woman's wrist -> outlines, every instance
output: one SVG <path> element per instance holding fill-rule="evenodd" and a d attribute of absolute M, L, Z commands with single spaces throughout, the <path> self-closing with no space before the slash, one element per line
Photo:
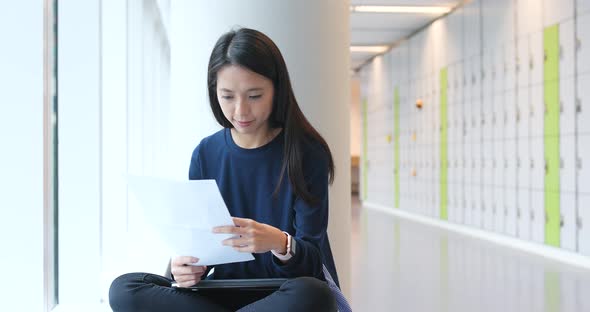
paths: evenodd
<path fill-rule="evenodd" d="M 276 240 L 276 244 L 275 249 L 273 249 L 275 252 L 282 255 L 286 254 L 287 250 L 287 235 L 281 231 L 277 229 Z"/>

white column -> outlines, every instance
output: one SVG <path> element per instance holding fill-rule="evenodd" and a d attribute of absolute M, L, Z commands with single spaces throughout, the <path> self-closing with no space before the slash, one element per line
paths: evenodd
<path fill-rule="evenodd" d="M 0 52 L 0 84 L 2 119 L 0 123 L 0 141 L 2 145 L 0 157 L 0 265 L 4 282 L 0 285 L 1 301 L 1 311 L 43 311 L 43 257 L 43 186 L 44 152 L 43 61 L 44 1 L 18 1 L 10 4 L 10 9 L 0 10 L 0 37 L 3 43 Z"/>
<path fill-rule="evenodd" d="M 172 83 L 171 118 L 173 122 L 169 173 L 186 179 L 192 150 L 201 139 L 219 129 L 209 108 L 206 83 L 207 65 L 212 48 L 220 35 L 236 26 L 254 28 L 267 34 L 278 46 L 286 61 L 297 99 L 304 113 L 329 143 L 336 164 L 336 179 L 330 190 L 330 215 L 329 234 L 342 287 L 345 294 L 349 295 L 350 279 L 350 130 L 349 39 L 349 1 L 335 0 L 309 0 L 287 1 L 265 0 L 237 1 L 226 0 L 212 1 L 193 1 L 180 0 L 172 2 L 171 34 L 172 68 L 171 77 Z"/>

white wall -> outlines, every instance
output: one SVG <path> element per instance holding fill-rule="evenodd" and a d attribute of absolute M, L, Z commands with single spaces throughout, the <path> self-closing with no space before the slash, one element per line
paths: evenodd
<path fill-rule="evenodd" d="M 290 1 L 257 0 L 253 1 L 176 1 L 172 3 L 172 100 L 171 115 L 175 123 L 173 130 L 174 141 L 170 148 L 171 175 L 186 177 L 191 153 L 200 139 L 219 129 L 210 111 L 207 98 L 206 77 L 209 55 L 218 37 L 236 25 L 258 29 L 269 35 L 281 50 L 288 66 L 295 93 L 304 113 L 329 143 L 335 160 L 336 180 L 330 191 L 330 216 L 329 233 L 341 282 L 346 295 L 349 291 L 350 251 L 349 246 L 350 224 L 350 111 L 349 56 L 348 1 Z"/>
<path fill-rule="evenodd" d="M 0 80 L 2 119 L 0 123 L 0 140 L 3 144 L 0 156 L 0 263 L 5 281 L 0 287 L 2 310 L 11 311 L 43 311 L 43 195 L 44 143 L 43 114 L 43 1 L 19 1 L 10 4 L 10 9 L 0 10 L 0 36 L 3 41 L 0 57 Z"/>

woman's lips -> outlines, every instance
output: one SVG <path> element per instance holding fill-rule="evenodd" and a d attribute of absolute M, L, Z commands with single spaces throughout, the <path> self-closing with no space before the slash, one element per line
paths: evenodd
<path fill-rule="evenodd" d="M 236 121 L 239 126 L 242 127 L 246 127 L 250 125 L 253 121 L 249 121 L 245 122 L 241 121 Z"/>

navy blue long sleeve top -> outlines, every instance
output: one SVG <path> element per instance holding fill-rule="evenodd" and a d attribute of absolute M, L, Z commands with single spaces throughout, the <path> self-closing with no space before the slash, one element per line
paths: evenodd
<path fill-rule="evenodd" d="M 291 278 L 303 276 L 310 276 L 325 280 L 322 265 L 325 265 L 335 282 L 339 285 L 337 274 L 327 234 L 328 216 L 328 159 L 325 150 L 318 144 L 311 144 L 304 147 L 303 168 L 305 180 L 309 191 L 320 200 L 317 204 L 309 205 L 295 194 L 286 174 L 277 195 L 272 195 L 280 177 L 283 157 L 284 139 L 283 131 L 267 144 L 253 149 L 245 149 L 238 146 L 233 140 L 230 129 L 225 128 L 203 139 L 194 150 L 190 161 L 189 180 L 212 179 L 216 181 L 230 214 L 235 217 L 247 218 L 273 226 L 292 235 L 296 242 L 296 254 L 284 264 L 270 252 L 253 254 L 255 260 L 245 262 L 216 265 L 212 279 L 258 278 Z"/>

